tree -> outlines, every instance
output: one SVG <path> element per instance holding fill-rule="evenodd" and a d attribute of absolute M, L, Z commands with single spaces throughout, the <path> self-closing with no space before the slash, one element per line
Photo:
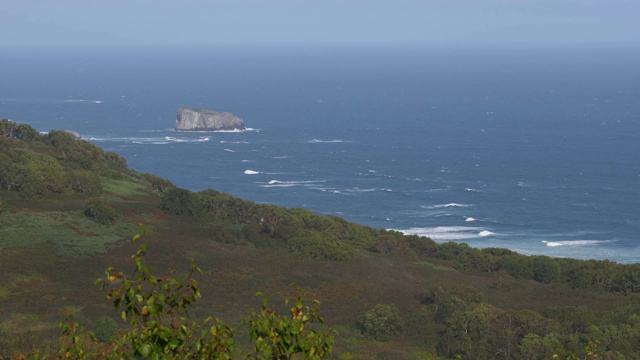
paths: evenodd
<path fill-rule="evenodd" d="M 555 334 L 549 334 L 544 336 L 540 336 L 536 334 L 527 334 L 520 342 L 518 348 L 519 358 L 525 360 L 545 360 L 554 358 L 554 355 L 564 351 L 560 342 Z"/>
<path fill-rule="evenodd" d="M 377 304 L 376 306 L 368 311 L 360 318 L 359 323 L 360 330 L 363 335 L 374 339 L 378 341 L 387 341 L 397 334 L 401 332 L 400 317 L 398 308 L 394 305 L 384 304 Z"/>
<path fill-rule="evenodd" d="M 553 259 L 546 256 L 532 256 L 533 268 L 533 279 L 541 283 L 551 283 L 555 281 L 559 278 L 560 271 L 560 267 L 558 263 Z"/>

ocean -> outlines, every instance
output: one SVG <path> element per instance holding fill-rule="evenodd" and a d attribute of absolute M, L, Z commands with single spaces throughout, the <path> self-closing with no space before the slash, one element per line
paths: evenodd
<path fill-rule="evenodd" d="M 323 214 L 333 214 L 361 224 L 429 236 L 437 242 L 458 241 L 477 247 L 503 247 L 527 254 L 640 263 L 640 49 L 618 47 L 456 47 L 395 45 L 363 46 L 266 46 L 84 49 L 3 49 L 0 53 L 0 117 L 31 125 L 39 130 L 66 129 L 77 131 L 88 141 L 126 157 L 131 168 L 168 178 L 179 186 L 193 190 L 211 188 L 257 202 L 304 208 Z M 176 110 L 183 105 L 231 112 L 243 118 L 249 130 L 237 132 L 174 132 Z"/>

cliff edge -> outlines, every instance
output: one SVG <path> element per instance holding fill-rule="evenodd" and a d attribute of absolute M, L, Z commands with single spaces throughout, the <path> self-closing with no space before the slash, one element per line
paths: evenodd
<path fill-rule="evenodd" d="M 186 107 L 178 109 L 175 126 L 175 130 L 186 131 L 207 131 L 230 130 L 245 130 L 243 119 L 242 119 L 228 112 L 220 112 L 203 109 L 198 109 Z"/>

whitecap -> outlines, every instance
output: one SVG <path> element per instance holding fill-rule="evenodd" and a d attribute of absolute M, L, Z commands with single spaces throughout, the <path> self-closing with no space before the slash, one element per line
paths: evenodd
<path fill-rule="evenodd" d="M 238 133 L 252 131 L 256 131 L 259 129 L 249 128 L 246 128 L 244 129 L 223 130 L 218 130 L 212 132 L 221 133 Z"/>
<path fill-rule="evenodd" d="M 232 152 L 232 153 L 236 151 L 230 149 L 226 149 L 225 147 L 224 151 L 228 152 Z"/>
<path fill-rule="evenodd" d="M 339 140 L 336 139 L 332 140 L 324 140 L 314 139 L 310 141 L 307 141 L 307 143 L 342 143 L 349 142 L 351 141 Z"/>
<path fill-rule="evenodd" d="M 413 228 L 402 230 L 395 230 L 408 235 L 416 235 L 428 237 L 435 241 L 448 241 L 459 240 L 476 239 L 482 236 L 478 235 L 486 230 L 480 227 L 450 226 L 441 226 L 437 227 Z"/>
<path fill-rule="evenodd" d="M 245 169 L 244 174 L 251 175 L 261 174 L 259 173 L 261 172 L 250 170 L 246 170 Z"/>
<path fill-rule="evenodd" d="M 421 208 L 428 209 L 450 208 L 467 207 L 473 206 L 470 204 L 450 203 L 446 203 L 448 204 L 428 205 L 430 206 L 425 205 L 421 206 Z"/>
<path fill-rule="evenodd" d="M 471 188 L 465 188 L 464 190 L 468 192 L 479 192 L 481 191 Z"/>
<path fill-rule="evenodd" d="M 466 217 L 465 222 L 472 222 L 476 221 L 476 219 L 472 217 Z"/>
<path fill-rule="evenodd" d="M 270 180 L 267 184 L 263 184 L 259 186 L 268 188 L 271 187 L 285 187 L 302 186 L 309 187 L 314 185 L 315 184 L 319 183 L 323 183 L 326 181 L 324 180 L 320 180 L 298 181 L 288 181 L 274 180 Z"/>
<path fill-rule="evenodd" d="M 368 192 L 372 192 L 378 190 L 377 188 L 363 189 L 361 189 L 357 187 L 354 188 L 345 190 L 348 192 L 354 192 L 359 193 Z"/>
<path fill-rule="evenodd" d="M 563 241 L 542 241 L 542 243 L 545 243 L 548 247 L 571 246 L 590 246 L 608 242 L 610 242 L 606 240 L 567 240 Z"/>
<path fill-rule="evenodd" d="M 487 230 L 484 230 L 478 233 L 478 235 L 482 237 L 494 236 L 496 234 L 492 232 Z"/>
<path fill-rule="evenodd" d="M 245 141 L 225 141 L 223 140 L 219 142 L 222 144 L 250 144 L 249 142 Z"/>

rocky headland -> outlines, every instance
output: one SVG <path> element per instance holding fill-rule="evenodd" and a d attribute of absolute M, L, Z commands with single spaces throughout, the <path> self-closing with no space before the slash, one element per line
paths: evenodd
<path fill-rule="evenodd" d="M 228 112 L 219 112 L 211 110 L 183 107 L 178 110 L 175 126 L 175 130 L 184 131 L 208 131 L 231 130 L 245 130 L 244 120 Z"/>

